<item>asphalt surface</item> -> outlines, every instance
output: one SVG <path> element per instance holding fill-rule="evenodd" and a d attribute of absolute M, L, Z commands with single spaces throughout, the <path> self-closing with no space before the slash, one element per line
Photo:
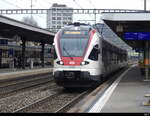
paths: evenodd
<path fill-rule="evenodd" d="M 111 96 L 102 109 L 101 112 L 114 113 L 121 113 L 125 112 L 134 113 L 150 113 L 150 106 L 143 106 L 143 102 L 147 102 L 150 98 L 143 97 L 146 95 L 144 94 L 150 94 L 150 82 L 144 82 L 144 77 L 142 77 L 140 73 L 140 69 L 136 66 L 132 68 L 128 72 L 122 79 L 118 85 L 115 89 Z"/>

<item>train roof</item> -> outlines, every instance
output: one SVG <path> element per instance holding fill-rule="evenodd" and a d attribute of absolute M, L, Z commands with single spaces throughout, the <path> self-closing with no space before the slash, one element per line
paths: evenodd
<path fill-rule="evenodd" d="M 75 27 L 79 27 L 79 30 L 84 30 L 87 31 L 85 30 L 90 31 L 92 29 L 96 29 L 99 34 L 100 32 L 98 30 L 92 26 L 88 24 L 75 22 L 75 23 L 68 24 L 68 25 L 62 28 L 62 30 L 75 30 Z M 102 38 L 102 40 L 109 44 L 110 46 L 111 44 L 110 48 L 112 45 L 113 49 L 115 49 L 119 51 L 124 53 L 127 52 L 126 50 L 121 48 L 110 42 Z M 100 34 L 100 35 L 101 35 L 102 34 Z"/>
<path fill-rule="evenodd" d="M 111 48 L 111 46 L 113 50 L 114 49 L 119 52 L 123 53 L 127 53 L 127 50 L 122 48 L 118 46 L 113 43 L 109 42 L 108 40 L 102 39 L 105 43 L 109 44 L 109 46 L 106 45 L 107 48 Z"/>
<path fill-rule="evenodd" d="M 97 30 L 97 31 L 101 36 L 103 41 L 104 41 L 110 45 L 123 52 L 127 52 L 127 50 L 120 47 L 109 41 L 103 38 L 101 32 L 99 32 L 99 29 L 94 25 L 93 24 L 93 28 Z"/>
<path fill-rule="evenodd" d="M 81 31 L 82 30 L 87 30 L 87 31 L 92 29 L 92 26 L 88 24 L 76 22 L 74 23 L 69 24 L 62 29 L 64 30 L 75 30 L 75 27 L 79 27 Z"/>

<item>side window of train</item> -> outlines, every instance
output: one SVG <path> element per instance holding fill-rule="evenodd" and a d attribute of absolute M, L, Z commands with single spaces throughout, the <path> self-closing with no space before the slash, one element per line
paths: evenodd
<path fill-rule="evenodd" d="M 100 49 L 99 49 L 98 45 L 95 45 L 92 50 L 89 56 L 89 59 L 96 61 L 98 60 L 98 54 L 100 53 Z"/>

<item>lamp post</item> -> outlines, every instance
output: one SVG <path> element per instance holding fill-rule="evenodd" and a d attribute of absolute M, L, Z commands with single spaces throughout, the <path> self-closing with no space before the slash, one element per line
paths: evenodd
<path fill-rule="evenodd" d="M 146 0 L 144 0 L 144 12 L 146 12 Z"/>
<path fill-rule="evenodd" d="M 32 0 L 31 1 L 31 20 L 32 18 L 32 10 L 33 4 Z"/>

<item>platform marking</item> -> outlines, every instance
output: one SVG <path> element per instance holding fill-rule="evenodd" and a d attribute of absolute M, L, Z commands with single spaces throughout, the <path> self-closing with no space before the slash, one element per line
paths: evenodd
<path fill-rule="evenodd" d="M 145 94 L 145 97 L 150 97 L 150 94 Z"/>
<path fill-rule="evenodd" d="M 101 112 L 102 109 L 106 103 L 109 99 L 111 95 L 119 83 L 122 78 L 131 68 L 135 66 L 136 65 L 133 65 L 128 69 L 119 77 L 118 78 L 104 93 L 98 100 L 94 105 L 88 112 L 90 113 L 95 112 L 95 113 L 98 112 L 96 113 Z"/>
<path fill-rule="evenodd" d="M 146 106 L 150 106 L 150 100 L 147 102 L 143 102 L 143 105 Z"/>

